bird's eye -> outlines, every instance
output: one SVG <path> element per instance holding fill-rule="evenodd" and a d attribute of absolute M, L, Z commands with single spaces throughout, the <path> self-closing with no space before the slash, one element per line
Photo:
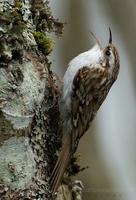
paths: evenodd
<path fill-rule="evenodd" d="M 110 54 L 111 54 L 109 50 L 108 50 L 104 53 L 108 56 L 110 56 Z"/>

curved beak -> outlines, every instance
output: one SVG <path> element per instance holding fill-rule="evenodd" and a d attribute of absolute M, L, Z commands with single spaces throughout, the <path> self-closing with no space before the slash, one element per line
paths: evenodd
<path fill-rule="evenodd" d="M 112 44 L 112 33 L 110 27 L 109 30 L 109 44 Z"/>

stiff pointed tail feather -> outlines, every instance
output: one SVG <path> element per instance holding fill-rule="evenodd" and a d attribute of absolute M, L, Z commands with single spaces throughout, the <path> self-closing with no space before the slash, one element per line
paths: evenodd
<path fill-rule="evenodd" d="M 50 178 L 49 184 L 49 188 L 53 195 L 55 193 L 60 185 L 67 166 L 71 156 L 71 137 L 67 137 L 67 138 L 64 143 L 62 147 L 62 149 L 58 160 L 54 168 Z"/>

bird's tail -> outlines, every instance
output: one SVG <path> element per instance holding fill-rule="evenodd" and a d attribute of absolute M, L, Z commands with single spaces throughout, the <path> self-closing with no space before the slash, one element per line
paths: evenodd
<path fill-rule="evenodd" d="M 59 158 L 54 168 L 50 178 L 49 184 L 49 188 L 53 195 L 56 192 L 59 186 L 60 185 L 64 174 L 69 161 L 71 156 L 71 138 L 69 133 L 69 138 L 68 136 L 64 143 L 62 147 L 61 154 L 60 152 Z"/>

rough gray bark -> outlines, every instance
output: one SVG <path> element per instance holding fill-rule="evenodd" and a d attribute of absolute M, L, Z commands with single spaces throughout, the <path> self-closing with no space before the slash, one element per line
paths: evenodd
<path fill-rule="evenodd" d="M 0 199 L 12 199 L 16 200 L 31 199 L 51 199 L 51 195 L 48 189 L 48 183 L 51 172 L 57 159 L 56 151 L 61 147 L 61 124 L 60 120 L 57 100 L 59 95 L 55 93 L 53 89 L 55 82 L 55 78 L 50 68 L 50 64 L 48 60 L 47 55 L 52 51 L 52 40 L 47 37 L 47 32 L 55 32 L 58 36 L 62 33 L 63 27 L 63 23 L 60 22 L 52 17 L 50 9 L 48 6 L 48 0 L 44 3 L 40 0 L 36 1 L 24 0 L 2 0 L 0 3 Z M 79 183 L 74 183 L 71 189 L 64 185 L 60 189 L 57 199 L 72 199 L 72 195 L 77 199 L 79 194 L 81 197 L 81 189 L 76 194 L 77 188 L 83 188 Z M 74 186 L 79 184 L 79 186 Z"/>

